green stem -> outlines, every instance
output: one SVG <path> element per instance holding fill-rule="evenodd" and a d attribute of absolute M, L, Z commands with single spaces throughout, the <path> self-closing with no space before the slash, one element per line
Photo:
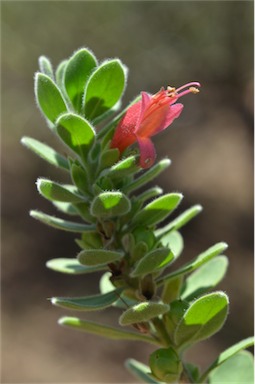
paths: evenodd
<path fill-rule="evenodd" d="M 172 342 L 166 330 L 164 323 L 161 319 L 157 317 L 158 318 L 153 319 L 152 322 L 158 334 L 159 338 L 164 346 L 169 347 L 172 343 Z"/>

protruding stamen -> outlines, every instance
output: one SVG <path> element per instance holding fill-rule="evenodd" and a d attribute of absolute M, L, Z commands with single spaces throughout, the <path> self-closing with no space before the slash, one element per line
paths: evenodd
<path fill-rule="evenodd" d="M 189 83 L 188 83 L 182 86 L 177 89 L 176 90 L 177 93 L 183 89 L 190 87 L 188 88 L 194 88 L 194 87 L 196 88 L 201 86 L 199 82 L 191 82 Z"/>
<path fill-rule="evenodd" d="M 167 89 L 167 96 L 170 97 L 174 97 L 178 98 L 187 94 L 190 93 L 196 94 L 199 93 L 199 89 L 196 87 L 200 87 L 201 86 L 199 82 L 190 82 L 176 89 L 175 87 L 168 86 Z M 185 90 L 181 92 L 180 92 L 181 90 Z M 186 89 L 187 88 L 189 89 Z"/>

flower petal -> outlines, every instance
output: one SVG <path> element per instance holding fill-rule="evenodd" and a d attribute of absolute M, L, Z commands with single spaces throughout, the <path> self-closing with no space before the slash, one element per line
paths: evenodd
<path fill-rule="evenodd" d="M 128 146 L 129 146 L 135 142 L 136 141 L 136 137 L 134 133 L 136 124 L 137 124 L 137 120 L 139 119 L 141 108 L 141 100 L 130 107 L 122 119 L 119 123 L 117 127 L 111 143 L 111 148 L 118 148 L 121 154 Z"/>
<path fill-rule="evenodd" d="M 160 129 L 162 130 L 166 129 L 172 123 L 174 119 L 178 118 L 182 111 L 184 106 L 180 103 L 177 103 L 169 106 L 169 111 L 167 115 L 162 128 Z M 154 133 L 158 133 L 160 131 L 158 131 Z"/>
<path fill-rule="evenodd" d="M 146 137 L 143 137 L 137 136 L 137 139 L 140 150 L 140 166 L 143 168 L 148 168 L 152 166 L 155 161 L 156 155 L 155 147 L 150 139 Z"/>

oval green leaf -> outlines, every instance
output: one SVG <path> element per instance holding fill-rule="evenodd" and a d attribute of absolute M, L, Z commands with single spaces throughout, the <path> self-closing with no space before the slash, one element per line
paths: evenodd
<path fill-rule="evenodd" d="M 203 383 L 206 379 L 210 372 L 215 368 L 219 366 L 229 359 L 237 353 L 242 350 L 253 346 L 254 344 L 254 337 L 249 337 L 237 343 L 230 347 L 220 354 L 217 358 L 207 369 L 202 375 L 200 378 L 199 383 Z"/>
<path fill-rule="evenodd" d="M 226 361 L 220 366 L 211 372 L 208 378 L 208 383 L 211 384 L 241 384 L 239 383 L 246 384 L 254 384 L 254 357 L 250 352 L 246 351 L 241 351 L 236 354 Z"/>
<path fill-rule="evenodd" d="M 169 249 L 165 248 L 160 248 L 154 250 L 150 252 L 141 259 L 137 264 L 134 270 L 131 275 L 134 277 L 140 276 L 151 273 L 157 272 L 162 269 L 168 266 L 174 259 L 174 255 Z"/>
<path fill-rule="evenodd" d="M 138 177 L 132 182 L 127 185 L 127 186 L 123 187 L 123 191 L 126 193 L 129 193 L 134 191 L 140 188 L 151 181 L 155 178 L 167 168 L 171 163 L 170 159 L 163 159 L 147 170 L 139 177 Z"/>
<path fill-rule="evenodd" d="M 203 296 L 192 302 L 189 308 L 184 315 L 177 327 L 174 336 L 176 345 L 180 347 L 181 346 L 190 345 L 207 338 L 219 331 L 225 322 L 228 312 L 228 307 L 229 301 L 226 293 L 220 292 L 214 292 Z"/>
<path fill-rule="evenodd" d="M 51 181 L 47 179 L 42 179 L 42 178 L 37 180 L 37 187 L 40 194 L 47 199 L 51 201 L 68 202 L 73 203 L 84 202 L 84 198 L 81 196 L 72 192 L 61 185 L 55 182 Z"/>
<path fill-rule="evenodd" d="M 215 257 L 222 253 L 228 246 L 225 242 L 221 242 L 216 244 L 200 254 L 190 262 L 186 264 L 182 267 L 172 273 L 169 274 L 162 277 L 157 280 L 157 284 L 159 287 L 163 283 L 175 277 L 175 276 L 179 276 L 184 275 L 191 272 Z"/>
<path fill-rule="evenodd" d="M 160 345 L 156 340 L 149 336 L 138 333 L 131 332 L 124 330 L 111 327 L 101 324 L 84 320 L 74 317 L 63 317 L 57 322 L 61 325 L 81 331 L 114 340 L 138 340 L 154 344 L 155 345 Z"/>
<path fill-rule="evenodd" d="M 162 245 L 170 248 L 173 253 L 175 257 L 175 260 L 180 255 L 183 249 L 184 245 L 183 239 L 182 235 L 178 232 L 177 231 L 173 231 L 169 233 L 162 237 L 161 241 Z"/>
<path fill-rule="evenodd" d="M 35 93 L 37 102 L 39 107 L 48 120 L 54 123 L 59 116 L 67 111 L 67 107 L 61 93 L 59 89 L 50 77 L 46 75 L 41 73 L 37 73 L 35 77 Z"/>
<path fill-rule="evenodd" d="M 95 226 L 93 225 L 89 225 L 68 221 L 63 219 L 48 215 L 42 212 L 35 210 L 31 210 L 30 212 L 30 216 L 36 219 L 45 224 L 55 228 L 58 229 L 67 231 L 72 232 L 82 233 L 95 228 Z"/>
<path fill-rule="evenodd" d="M 58 86 L 61 90 L 65 92 L 64 81 L 65 68 L 66 68 L 68 61 L 69 60 L 64 60 L 62 61 L 61 61 L 56 70 L 55 73 L 56 82 Z"/>
<path fill-rule="evenodd" d="M 48 76 L 52 79 L 54 79 L 53 69 L 50 61 L 47 57 L 43 56 L 40 56 L 38 62 L 39 60 L 39 68 L 42 73 Z"/>
<path fill-rule="evenodd" d="M 27 147 L 29 149 L 52 165 L 69 171 L 69 165 L 67 159 L 56 151 L 47 145 L 42 143 L 39 141 L 29 137 L 24 137 L 21 139 L 21 143 Z"/>
<path fill-rule="evenodd" d="M 111 306 L 114 302 L 118 300 L 120 292 L 123 290 L 119 288 L 105 294 L 100 294 L 91 296 L 79 297 L 55 297 L 51 298 L 51 304 L 64 308 L 77 310 L 84 311 L 91 311 L 100 310 Z"/>
<path fill-rule="evenodd" d="M 228 267 L 228 260 L 226 256 L 219 256 L 209 261 L 194 272 L 187 278 L 184 284 L 182 293 L 181 294 L 181 298 L 185 300 L 189 301 L 203 294 L 216 286 L 224 277 Z"/>
<path fill-rule="evenodd" d="M 84 112 L 87 119 L 92 120 L 108 111 L 110 109 L 118 102 L 121 97 L 125 87 L 125 70 L 123 65 L 119 59 L 112 60 L 106 61 L 99 66 L 93 73 L 88 80 L 85 91 L 84 104 Z"/>
<path fill-rule="evenodd" d="M 133 219 L 133 224 L 144 224 L 147 226 L 152 226 L 157 224 L 166 218 L 179 204 L 183 197 L 183 195 L 178 193 L 171 193 L 161 196 L 145 206 L 142 210 L 135 215 Z"/>
<path fill-rule="evenodd" d="M 202 210 L 202 206 L 200 205 L 196 205 L 192 207 L 185 211 L 175 219 L 168 224 L 162 228 L 158 229 L 156 232 L 156 236 L 161 236 L 173 230 L 175 230 L 179 229 L 185 225 L 193 218 L 199 214 Z"/>
<path fill-rule="evenodd" d="M 78 255 L 78 259 L 81 264 L 89 266 L 94 266 L 102 264 L 110 263 L 121 259 L 123 255 L 121 252 L 105 250 L 103 249 L 88 249 L 81 251 Z"/>
<path fill-rule="evenodd" d="M 112 178 L 119 178 L 127 176 L 133 174 L 139 170 L 139 168 L 137 165 L 137 156 L 130 156 L 118 162 L 111 167 L 106 175 Z"/>
<path fill-rule="evenodd" d="M 148 321 L 152 319 L 169 311 L 169 305 L 161 303 L 149 302 L 142 302 L 130 308 L 124 312 L 122 314 L 119 319 L 119 321 L 120 325 L 124 326 L 137 323 L 144 322 Z"/>
<path fill-rule="evenodd" d="M 71 167 L 71 176 L 74 183 L 78 189 L 86 195 L 90 193 L 90 184 L 87 172 L 86 171 L 86 170 L 79 165 L 75 164 L 74 163 Z"/>
<path fill-rule="evenodd" d="M 112 217 L 121 216 L 125 214 L 130 211 L 131 204 L 128 198 L 121 192 L 104 192 L 96 196 L 91 205 L 91 214 L 96 217 L 104 218 L 108 218 Z"/>
<path fill-rule="evenodd" d="M 86 48 L 82 48 L 73 54 L 73 56 L 68 60 L 65 71 L 64 78 L 64 82 L 66 91 L 76 111 L 79 113 L 81 109 L 82 105 L 82 101 L 86 83 L 92 71 L 97 65 L 97 61 L 94 55 Z"/>
<path fill-rule="evenodd" d="M 110 167 L 118 161 L 120 154 L 118 149 L 116 148 L 111 149 L 105 150 L 102 154 L 101 152 L 99 163 L 99 171 Z"/>
<path fill-rule="evenodd" d="M 87 120 L 78 115 L 71 113 L 62 115 L 56 122 L 57 128 L 57 132 L 60 137 L 66 145 L 81 157 L 81 158 L 86 159 L 89 150 L 93 144 L 95 137 L 95 133 L 93 128 Z"/>
<path fill-rule="evenodd" d="M 53 204 L 59 211 L 68 215 L 74 216 L 78 216 L 79 215 L 78 211 L 77 211 L 72 203 L 61 202 L 57 201 L 53 201 Z"/>
<path fill-rule="evenodd" d="M 106 265 L 96 266 L 92 267 L 81 265 L 77 259 L 75 258 L 55 258 L 57 259 L 52 259 L 47 262 L 46 265 L 48 268 L 57 272 L 69 274 L 79 275 L 80 274 L 85 274 L 107 269 Z"/>

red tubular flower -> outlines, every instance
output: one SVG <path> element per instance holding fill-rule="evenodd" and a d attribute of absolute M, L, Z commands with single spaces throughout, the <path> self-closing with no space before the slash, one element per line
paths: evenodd
<path fill-rule="evenodd" d="M 175 103 L 179 98 L 189 93 L 198 93 L 200 85 L 198 82 L 191 82 L 177 89 L 168 86 L 167 89 L 161 88 L 159 92 L 154 95 L 151 95 L 145 92 L 141 92 L 142 99 L 129 108 L 117 127 L 111 143 L 111 148 L 118 148 L 121 153 L 129 146 L 137 141 L 140 149 L 140 166 L 143 168 L 148 168 L 152 166 L 155 160 L 156 156 L 155 148 L 150 138 L 165 129 L 172 123 L 174 119 L 178 118 L 183 109 L 183 105 L 179 103 Z"/>

